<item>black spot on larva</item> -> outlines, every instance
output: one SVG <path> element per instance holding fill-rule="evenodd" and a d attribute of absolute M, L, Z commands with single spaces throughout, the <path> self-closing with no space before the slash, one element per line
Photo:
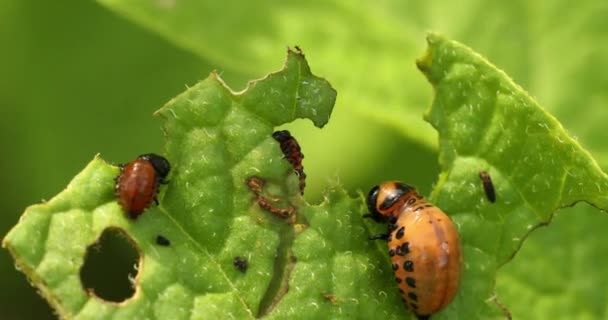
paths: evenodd
<path fill-rule="evenodd" d="M 170 240 L 165 237 L 161 235 L 157 235 L 156 239 L 156 243 L 161 246 L 170 246 Z"/>
<path fill-rule="evenodd" d="M 394 271 L 398 270 L 399 269 L 399 265 L 395 263 L 394 262 L 392 266 Z"/>
<path fill-rule="evenodd" d="M 427 204 L 423 206 L 426 208 L 429 208 L 434 206 L 431 204 Z"/>
<path fill-rule="evenodd" d="M 410 277 L 406 277 L 405 282 L 406 280 L 407 285 L 412 288 L 416 288 L 416 283 L 414 278 Z"/>
<path fill-rule="evenodd" d="M 404 294 L 404 290 L 400 288 L 399 287 L 399 292 L 403 295 Z"/>
<path fill-rule="evenodd" d="M 389 256 L 391 256 L 391 257 L 395 255 L 395 249 L 390 249 L 389 252 Z"/>
<path fill-rule="evenodd" d="M 412 205 L 417 199 L 413 197 L 411 198 L 409 198 L 407 202 L 407 205 Z"/>
<path fill-rule="evenodd" d="M 401 228 L 400 227 L 396 233 L 396 239 L 401 239 L 404 235 L 405 229 L 406 228 L 402 227 Z"/>
<path fill-rule="evenodd" d="M 406 260 L 404 263 L 403 268 L 404 266 L 405 271 L 409 272 L 413 272 L 414 270 L 414 265 L 413 261 L 409 260 Z"/>
<path fill-rule="evenodd" d="M 386 239 L 387 243 L 388 242 L 392 241 L 392 232 L 390 235 L 389 233 Z"/>
<path fill-rule="evenodd" d="M 414 212 L 416 212 L 424 209 L 424 206 L 420 206 L 416 208 L 415 207 Z"/>
<path fill-rule="evenodd" d="M 401 283 L 402 281 L 402 279 L 398 277 L 395 277 L 395 281 L 398 283 Z"/>
<path fill-rule="evenodd" d="M 410 251 L 409 246 L 409 242 L 404 242 L 402 245 L 397 247 L 396 254 L 402 256 L 403 256 L 409 253 Z"/>
<path fill-rule="evenodd" d="M 409 292 L 408 295 L 409 298 L 414 301 L 417 301 L 417 295 L 413 292 Z"/>
<path fill-rule="evenodd" d="M 411 308 L 415 310 L 419 309 L 418 308 L 418 305 L 414 303 L 410 303 Z"/>

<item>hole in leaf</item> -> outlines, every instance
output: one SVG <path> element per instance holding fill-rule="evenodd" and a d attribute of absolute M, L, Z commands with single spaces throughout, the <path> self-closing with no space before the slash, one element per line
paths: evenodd
<path fill-rule="evenodd" d="M 122 230 L 118 228 L 108 228 L 103 231 L 98 241 L 88 247 L 84 264 L 80 271 L 80 276 L 83 288 L 92 294 L 104 300 L 112 302 L 121 302 L 133 296 L 135 292 L 135 287 L 134 282 L 138 272 L 137 268 L 140 266 L 140 256 L 133 240 Z"/>

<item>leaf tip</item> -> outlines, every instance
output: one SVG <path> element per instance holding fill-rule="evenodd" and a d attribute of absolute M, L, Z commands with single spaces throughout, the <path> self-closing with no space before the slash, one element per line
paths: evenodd
<path fill-rule="evenodd" d="M 290 55 L 294 55 L 302 58 L 306 58 L 305 57 L 303 50 L 297 45 L 296 45 L 292 47 L 288 47 L 287 50 L 288 56 Z"/>
<path fill-rule="evenodd" d="M 434 50 L 438 42 L 439 42 L 445 39 L 441 34 L 434 32 L 429 32 L 426 37 L 427 45 L 427 49 L 423 56 L 416 60 L 416 65 L 418 69 L 422 72 L 428 77 L 431 68 Z"/>

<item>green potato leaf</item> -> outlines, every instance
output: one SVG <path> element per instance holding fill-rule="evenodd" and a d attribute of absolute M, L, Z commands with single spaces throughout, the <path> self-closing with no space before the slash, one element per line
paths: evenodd
<path fill-rule="evenodd" d="M 301 199 L 297 178 L 271 135 L 275 127 L 298 118 L 307 118 L 320 128 L 328 122 L 336 94 L 327 82 L 312 75 L 301 53 L 290 50 L 284 70 L 250 84 L 244 92 L 233 93 L 216 74 L 187 90 L 157 112 L 164 120 L 167 156 L 173 169 L 159 197 L 161 205 L 151 208 L 136 221 L 129 220 L 114 199 L 113 188 L 118 169 L 97 157 L 57 196 L 46 203 L 29 207 L 20 221 L 4 239 L 3 245 L 9 249 L 17 264 L 61 316 L 85 318 L 169 318 L 221 319 L 269 317 L 274 318 L 373 318 L 403 319 L 411 316 L 404 309 L 394 283 L 385 244 L 369 242 L 366 237 L 385 228 L 362 219 L 363 198 L 352 199 L 338 186 L 331 187 L 323 204 L 312 206 Z M 459 228 L 464 252 L 464 271 L 457 299 L 433 319 L 504 318 L 508 311 L 500 307 L 493 290 L 497 269 L 509 261 L 532 230 L 550 220 L 554 211 L 582 200 L 605 210 L 608 206 L 608 180 L 588 153 L 566 134 L 561 125 L 507 76 L 469 48 L 434 34 L 428 36 L 429 50 L 417 63 L 435 89 L 435 99 L 426 117 L 439 134 L 441 175 L 430 199 L 452 217 Z M 134 296 L 120 303 L 108 303 L 83 287 L 79 275 L 87 250 L 108 229 L 117 230 L 132 242 L 140 254 Z M 296 211 L 291 219 L 282 219 L 263 207 L 246 179 L 259 176 L 265 183 L 260 192 L 269 203 Z M 490 173 L 497 196 L 495 204 L 487 200 L 478 174 L 482 170 Z M 235 256 L 245 257 L 249 266 L 245 274 L 233 266 Z M 159 247 L 154 240 L 159 233 L 171 240 L 170 247 Z"/>
<path fill-rule="evenodd" d="M 429 48 L 425 56 L 418 61 L 418 65 L 435 89 L 434 102 L 425 117 L 439 133 L 441 175 L 431 197 L 437 204 L 452 216 L 460 229 L 464 252 L 465 269 L 458 298 L 447 309 L 456 309 L 463 318 L 485 318 L 494 315 L 485 302 L 497 302 L 493 290 L 497 269 L 511 259 L 529 233 L 540 225 L 548 223 L 556 210 L 584 201 L 604 210 L 608 209 L 608 179 L 588 153 L 564 131 L 563 127 L 505 74 L 469 48 L 432 33 L 428 38 Z M 480 171 L 487 171 L 491 176 L 497 199 L 493 204 L 487 199 L 479 175 Z"/>
<path fill-rule="evenodd" d="M 5 237 L 3 244 L 10 251 L 19 267 L 62 317 L 100 318 L 252 318 L 265 313 L 282 288 L 281 270 L 287 265 L 287 244 L 293 240 L 295 226 L 261 208 L 246 183 L 247 177 L 260 176 L 266 183 L 261 192 L 284 200 L 281 204 L 295 208 L 302 205 L 297 178 L 272 135 L 274 127 L 297 118 L 308 118 L 320 128 L 327 123 L 337 94 L 326 81 L 312 75 L 303 55 L 290 49 L 284 69 L 252 84 L 244 92 L 234 93 L 214 74 L 175 98 L 157 112 L 164 120 L 167 156 L 173 167 L 167 186 L 161 186 L 160 205 L 151 207 L 137 221 L 128 219 L 114 198 L 114 180 L 120 170 L 97 157 L 58 195 L 46 203 L 29 207 L 19 222 Z M 117 230 L 133 243 L 140 255 L 137 277 L 133 280 L 136 292 L 131 298 L 119 303 L 110 303 L 99 298 L 81 284 L 80 273 L 88 247 L 95 244 L 103 232 L 110 229 Z M 248 259 L 249 267 L 245 275 L 232 265 L 236 255 Z M 154 241 L 159 233 L 171 241 L 170 247 L 159 247 Z"/>
<path fill-rule="evenodd" d="M 539 228 L 529 236 L 513 260 L 502 268 L 497 278 L 496 291 L 502 302 L 509 306 L 513 319 L 606 319 L 605 289 L 608 284 L 606 275 L 607 261 L 602 255 L 608 248 L 608 243 L 605 236 L 605 230 L 608 223 L 608 214 L 597 214 L 597 210 L 591 206 L 579 204 L 575 207 L 561 210 L 557 212 L 548 227 Z M 529 301 L 530 303 L 517 303 L 520 301 Z"/>

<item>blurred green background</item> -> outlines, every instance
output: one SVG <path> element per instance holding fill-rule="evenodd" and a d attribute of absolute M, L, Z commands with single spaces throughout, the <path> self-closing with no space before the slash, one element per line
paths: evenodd
<path fill-rule="evenodd" d="M 3 200 L 0 204 L 0 234 L 4 235 L 18 220 L 25 207 L 56 195 L 97 153 L 110 162 L 123 163 L 144 152 L 162 152 L 163 140 L 159 120 L 151 114 L 165 102 L 216 69 L 233 89 L 242 90 L 248 81 L 280 68 L 288 45 L 301 45 L 315 74 L 327 78 L 339 92 L 332 118 L 324 130 L 317 130 L 309 122 L 298 121 L 287 126 L 299 140 L 305 155 L 304 166 L 308 176 L 306 197 L 309 202 L 319 201 L 327 181 L 338 178 L 353 194 L 385 179 L 400 179 L 414 184 L 428 195 L 439 172 L 436 156 L 437 135 L 421 117 L 432 100 L 432 90 L 413 62 L 425 51 L 425 31 L 434 30 L 473 47 L 510 75 L 563 123 L 566 129 L 592 153 L 605 171 L 608 167 L 608 134 L 604 128 L 608 115 L 608 3 L 604 1 L 516 1 L 501 3 L 470 1 L 431 3 L 424 1 L 259 1 L 101 0 L 97 2 L 64 0 L 54 2 L 9 0 L 0 2 L 0 139 Z M 499 272 L 496 293 L 517 319 L 607 319 L 605 310 L 608 262 L 602 253 L 607 251 L 608 237 L 603 230 L 608 223 L 608 216 L 582 204 L 558 213 L 553 224 L 532 234 L 514 260 Z M 17 270 L 5 249 L 0 253 L 0 276 L 3 286 L 0 296 L 1 319 L 53 319 L 51 310 Z M 522 296 L 531 303 L 521 304 Z"/>

